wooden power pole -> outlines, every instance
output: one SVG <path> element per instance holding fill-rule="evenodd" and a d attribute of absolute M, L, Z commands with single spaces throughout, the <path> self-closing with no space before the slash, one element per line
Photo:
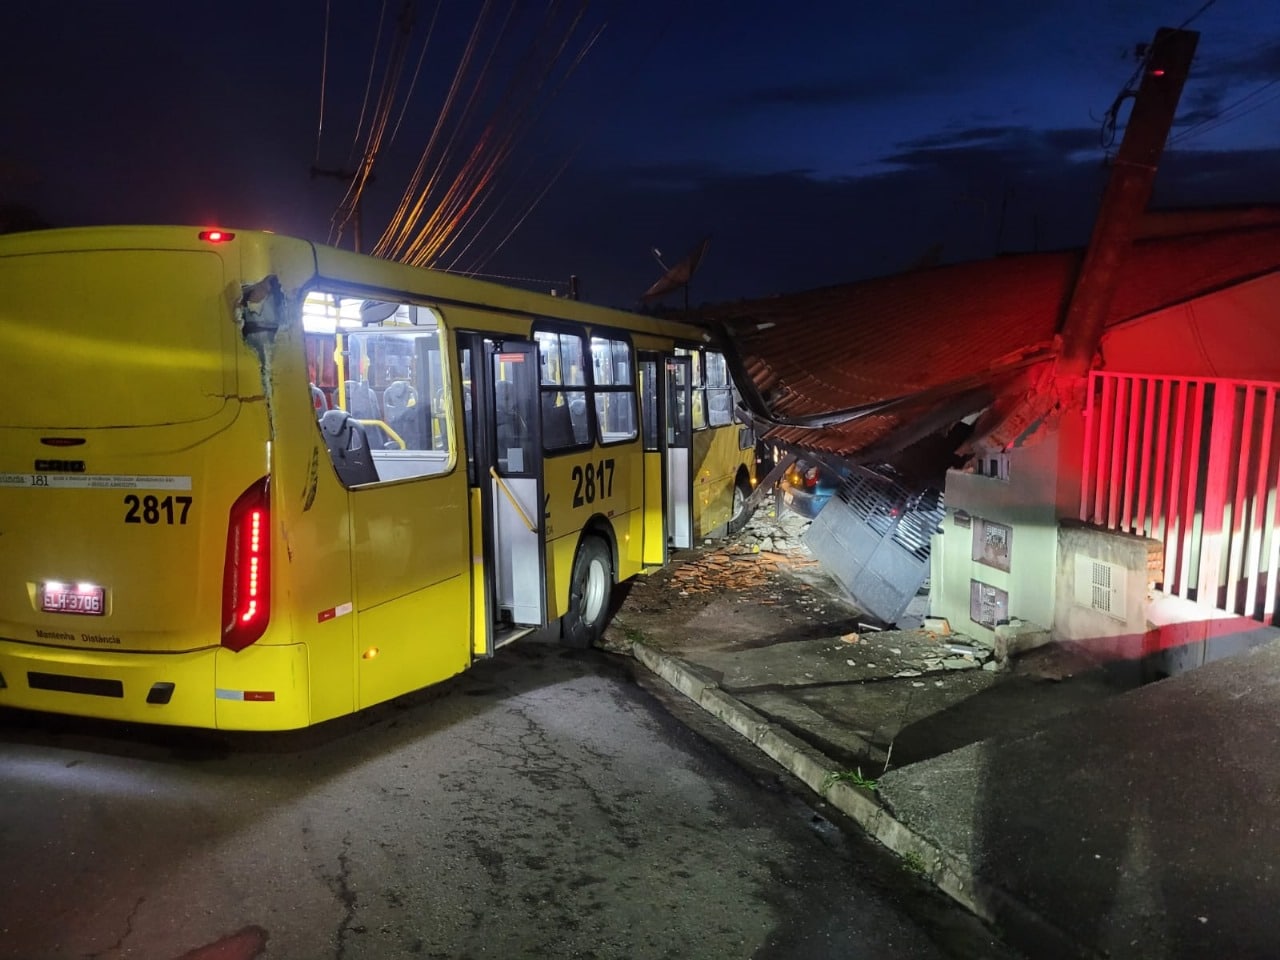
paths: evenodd
<path fill-rule="evenodd" d="M 1145 66 L 1122 143 L 1112 171 L 1061 330 L 1062 346 L 1055 373 L 1060 377 L 1077 378 L 1085 375 L 1092 367 L 1114 293 L 1139 226 L 1149 202 L 1158 163 L 1165 146 L 1199 37 L 1196 32 L 1163 28 L 1158 31 L 1146 57 Z"/>
<path fill-rule="evenodd" d="M 1060 350 L 1052 368 L 990 428 L 982 430 L 969 446 L 1006 450 L 1053 411 L 1081 403 L 1084 379 L 1093 366 L 1115 291 L 1121 279 L 1137 231 L 1149 202 L 1159 160 L 1163 151 L 1200 34 L 1196 32 L 1162 27 L 1144 56 L 1142 74 L 1122 143 L 1113 165 L 1092 234 L 1060 328 Z M 1112 109 L 1118 111 L 1123 93 Z"/>

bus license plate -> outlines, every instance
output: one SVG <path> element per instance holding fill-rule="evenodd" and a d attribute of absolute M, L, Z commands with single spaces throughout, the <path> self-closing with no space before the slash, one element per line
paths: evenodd
<path fill-rule="evenodd" d="M 45 612 L 100 616 L 105 613 L 105 587 L 88 584 L 66 584 L 54 582 L 42 583 L 40 590 L 40 609 Z"/>

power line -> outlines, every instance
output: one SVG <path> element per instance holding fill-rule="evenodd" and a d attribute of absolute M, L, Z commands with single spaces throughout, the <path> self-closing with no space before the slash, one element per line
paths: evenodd
<path fill-rule="evenodd" d="M 603 106 L 593 113 L 592 120 L 586 125 L 578 142 L 551 176 L 548 181 L 518 217 L 510 225 L 506 234 L 486 252 L 474 261 L 474 269 L 480 270 L 502 249 L 539 205 L 565 171 L 595 128 L 611 112 Z M 673 3 L 668 9 L 668 15 L 650 39 L 649 43 L 632 62 L 624 77 L 610 94 L 610 99 L 616 100 L 628 86 L 633 85 L 642 68 L 655 51 L 683 6 Z M 499 211 L 495 210 L 480 228 L 481 233 L 487 228 Z M 476 236 L 454 260 L 455 265 L 475 242 Z"/>
<path fill-rule="evenodd" d="M 512 283 L 523 283 L 549 287 L 559 284 L 567 285 L 568 281 L 564 278 L 554 279 L 547 279 L 523 277 L 494 274 L 488 274 L 446 269 L 442 272 L 453 273 L 473 279 L 501 281 Z M 436 267 L 432 269 L 442 269 Z"/>
<path fill-rule="evenodd" d="M 483 25 L 491 7 L 491 0 L 485 0 L 462 53 L 434 126 L 396 211 L 373 251 L 377 255 L 401 259 L 410 232 L 420 216 L 440 174 L 441 164 L 437 163 L 424 188 L 422 182 L 432 153 L 445 131 L 471 62 L 479 45 Z"/>
<path fill-rule="evenodd" d="M 361 109 L 348 160 L 349 165 L 354 159 L 355 153 L 363 128 L 368 101 L 381 43 L 382 32 L 388 0 L 382 0 L 378 23 L 375 33 L 375 41 L 370 60 L 370 64 Z"/>
<path fill-rule="evenodd" d="M 545 86 L 579 24 L 585 9 L 584 5 L 561 39 L 555 51 L 548 58 L 536 83 L 528 85 L 521 84 L 521 71 L 513 75 L 498 110 L 484 132 L 487 139 L 492 133 L 496 142 L 486 157 L 474 154 L 459 176 L 459 182 L 469 189 L 463 206 L 457 208 L 449 231 L 437 238 L 430 255 L 433 260 L 445 254 L 461 237 L 462 232 L 477 218 L 485 206 L 493 206 L 492 191 L 484 191 L 482 187 L 492 182 L 521 139 L 536 126 L 541 116 L 594 45 L 605 28 L 601 26 L 588 38 L 547 97 L 535 108 L 534 101 Z M 520 122 L 505 124 L 505 132 L 501 132 L 504 108 L 506 113 L 514 113 Z M 522 88 L 532 90 L 522 102 L 513 95 Z M 485 226 L 492 220 L 492 216 L 485 219 Z"/>
<path fill-rule="evenodd" d="M 1210 132 L 1241 118 L 1280 98 L 1280 92 L 1273 96 L 1253 105 L 1248 109 L 1231 116 L 1227 115 L 1256 96 L 1280 82 L 1280 77 L 1263 84 L 1230 105 L 1219 110 L 1212 116 L 1205 119 L 1182 131 L 1171 139 L 1171 144 Z"/>
<path fill-rule="evenodd" d="M 322 51 L 322 70 L 320 90 L 319 118 L 316 143 L 315 166 L 319 163 L 324 116 L 326 84 L 327 74 L 327 59 L 330 19 L 330 6 L 331 0 L 326 0 L 324 28 Z"/>
<path fill-rule="evenodd" d="M 1169 35 L 1183 30 L 1213 6 L 1218 0 L 1207 0 L 1196 11 L 1189 16 L 1174 30 L 1158 34 L 1151 44 L 1140 43 L 1136 49 L 1137 64 L 1133 72 L 1104 115 L 1100 136 L 1100 142 L 1103 148 L 1109 150 L 1114 143 L 1118 122 L 1119 111 L 1124 101 L 1136 96 L 1138 82 L 1150 65 L 1154 55 L 1162 43 Z"/>
<path fill-rule="evenodd" d="M 379 91 L 372 114 L 361 162 L 352 176 L 348 190 L 332 219 L 331 236 L 335 233 L 340 237 L 346 226 L 359 211 L 364 192 L 372 177 L 373 169 L 381 149 L 403 72 L 413 25 L 413 0 L 404 0 L 394 38 L 391 44 Z"/>
<path fill-rule="evenodd" d="M 1196 11 L 1179 25 L 1177 29 L 1180 30 L 1184 29 L 1195 20 L 1216 3 L 1216 0 L 1206 0 L 1206 2 Z"/>
<path fill-rule="evenodd" d="M 400 112 L 388 143 L 389 146 L 394 143 L 416 86 L 425 57 L 433 36 L 437 19 L 443 0 L 437 0 L 430 24 L 407 92 Z"/>

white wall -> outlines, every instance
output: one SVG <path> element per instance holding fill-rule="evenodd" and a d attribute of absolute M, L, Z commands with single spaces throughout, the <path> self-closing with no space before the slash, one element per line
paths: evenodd
<path fill-rule="evenodd" d="M 993 642 L 995 633 L 970 619 L 970 580 L 978 580 L 1009 592 L 1008 616 L 1049 628 L 1053 623 L 1057 560 L 1057 529 L 1064 492 L 1058 478 L 1058 463 L 1064 433 L 1050 430 L 1042 440 L 1009 452 L 1009 481 L 957 470 L 948 471 L 945 490 L 947 514 L 932 545 L 930 605 L 932 616 L 946 617 L 955 631 Z M 1010 526 L 1009 572 L 973 560 L 973 537 L 980 517 Z M 971 527 L 957 525 L 956 514 L 962 511 L 970 516 Z"/>
<path fill-rule="evenodd" d="M 1276 332 L 1280 327 L 1280 273 L 1274 273 L 1142 317 L 1107 330 L 1100 345 L 1105 368 L 1114 372 L 1166 376 L 1198 376 L 1253 380 L 1280 380 L 1280 350 L 1274 347 Z"/>

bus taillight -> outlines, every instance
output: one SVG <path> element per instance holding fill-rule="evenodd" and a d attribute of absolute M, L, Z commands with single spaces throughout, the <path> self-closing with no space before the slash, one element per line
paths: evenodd
<path fill-rule="evenodd" d="M 270 544 L 269 477 L 263 477 L 244 491 L 231 508 L 224 566 L 222 612 L 222 645 L 238 652 L 259 639 L 265 630 L 270 616 Z"/>

